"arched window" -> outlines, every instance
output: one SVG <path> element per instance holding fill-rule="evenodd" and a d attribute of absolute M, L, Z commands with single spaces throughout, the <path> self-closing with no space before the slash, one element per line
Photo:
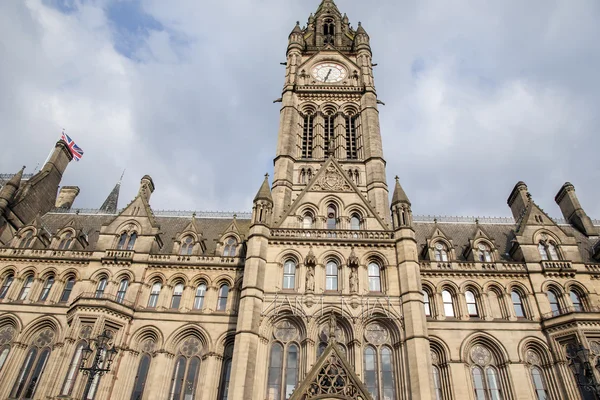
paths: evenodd
<path fill-rule="evenodd" d="M 127 250 L 133 250 L 134 246 L 138 236 L 136 232 L 134 232 L 130 235 L 129 240 L 127 246 Z"/>
<path fill-rule="evenodd" d="M 335 35 L 335 27 L 334 20 L 332 19 L 325 19 L 323 24 L 324 34 L 326 36 L 331 36 Z"/>
<path fill-rule="evenodd" d="M 95 298 L 103 298 L 104 294 L 107 284 L 107 278 L 104 277 L 100 279 L 100 280 L 98 283 L 95 294 Z"/>
<path fill-rule="evenodd" d="M 270 400 L 282 400 L 281 392 L 283 367 L 283 345 L 274 342 L 271 348 L 270 361 L 269 361 L 267 398 Z"/>
<path fill-rule="evenodd" d="M 475 398 L 478 400 L 502 400 L 501 393 L 498 381 L 498 374 L 495 368 L 491 366 L 486 367 L 485 370 L 478 366 L 472 368 L 473 385 L 475 392 Z"/>
<path fill-rule="evenodd" d="M 305 213 L 303 219 L 303 229 L 312 229 L 313 227 L 314 219 L 311 213 Z"/>
<path fill-rule="evenodd" d="M 381 270 L 380 266 L 376 263 L 372 262 L 368 266 L 369 292 L 382 292 L 381 281 Z"/>
<path fill-rule="evenodd" d="M 511 298 L 513 305 L 514 310 L 516 318 L 524 318 L 525 316 L 525 312 L 521 296 L 517 291 L 513 290 L 511 293 Z"/>
<path fill-rule="evenodd" d="M 378 370 L 376 352 L 374 348 L 369 346 L 365 348 L 364 355 L 365 382 L 367 389 L 374 399 L 378 399 L 377 368 Z"/>
<path fill-rule="evenodd" d="M 49 276 L 46 280 L 40 294 L 39 301 L 46 301 L 48 298 L 50 291 L 51 290 L 55 280 L 54 276 Z"/>
<path fill-rule="evenodd" d="M 186 236 L 182 241 L 181 247 L 180 250 L 180 255 L 191 255 L 193 250 L 194 244 L 194 240 L 192 236 Z"/>
<path fill-rule="evenodd" d="M 550 290 L 547 292 L 547 296 L 550 304 L 551 311 L 554 317 L 560 315 L 560 307 L 558 299 L 554 291 Z"/>
<path fill-rule="evenodd" d="M 358 154 L 357 147 L 358 149 L 356 126 L 357 116 L 353 115 L 348 115 L 345 117 L 346 127 L 346 143 L 347 159 L 353 160 L 358 158 Z M 358 181 L 355 182 L 358 184 Z"/>
<path fill-rule="evenodd" d="M 395 399 L 395 391 L 393 371 L 393 366 L 392 351 L 387 347 L 383 347 L 381 350 L 381 366 L 382 394 L 381 399 Z"/>
<path fill-rule="evenodd" d="M 29 230 L 24 235 L 20 243 L 19 248 L 30 248 L 31 245 L 34 239 L 33 235 L 33 231 Z"/>
<path fill-rule="evenodd" d="M 61 396 L 70 396 L 73 390 L 81 362 L 82 352 L 85 346 L 85 342 L 81 342 L 76 345 L 75 352 L 68 367 L 67 375 L 63 384 L 61 392 Z"/>
<path fill-rule="evenodd" d="M 206 284 L 202 283 L 197 287 L 195 294 L 194 305 L 194 309 L 199 310 L 203 309 L 203 305 L 207 287 Z"/>
<path fill-rule="evenodd" d="M 284 263 L 283 280 L 283 289 L 291 290 L 295 289 L 295 281 L 296 267 L 296 263 L 292 260 L 288 260 Z"/>
<path fill-rule="evenodd" d="M 297 345 L 293 344 L 288 346 L 286 357 L 285 384 L 285 399 L 289 399 L 296 386 L 298 380 L 299 358 L 299 350 Z"/>
<path fill-rule="evenodd" d="M 469 290 L 465 292 L 465 296 L 467 307 L 468 315 L 474 317 L 478 317 L 478 309 L 477 305 L 476 298 L 473 292 Z"/>
<path fill-rule="evenodd" d="M 120 237 L 117 247 L 118 250 L 133 250 L 136 241 L 138 236 L 136 232 L 132 232 L 131 234 L 123 233 Z"/>
<path fill-rule="evenodd" d="M 162 283 L 158 282 L 155 282 L 152 286 L 150 295 L 148 303 L 148 308 L 155 308 L 157 305 L 161 289 L 162 289 Z"/>
<path fill-rule="evenodd" d="M 147 354 L 143 354 L 138 367 L 137 373 L 135 378 L 133 391 L 132 393 L 131 400 L 138 400 L 142 399 L 145 387 L 149 369 L 151 361 L 151 357 Z"/>
<path fill-rule="evenodd" d="M 9 397 L 14 398 L 33 399 L 39 383 L 39 381 L 44 371 L 46 363 L 50 354 L 50 349 L 48 348 L 38 349 L 34 347 L 29 350 L 20 370 Z"/>
<path fill-rule="evenodd" d="M 119 240 L 117 247 L 118 250 L 122 250 L 125 248 L 127 241 L 128 237 L 127 233 L 122 233 Z"/>
<path fill-rule="evenodd" d="M 444 315 L 447 317 L 455 317 L 453 298 L 452 294 L 447 290 L 442 291 L 442 299 L 444 307 Z"/>
<path fill-rule="evenodd" d="M 119 285 L 116 297 L 116 301 L 119 303 L 124 303 L 122 302 L 126 299 L 125 298 L 129 283 L 129 279 L 126 278 L 122 279 Z"/>
<path fill-rule="evenodd" d="M 171 304 L 171 309 L 179 309 L 184 289 L 184 285 L 183 283 L 179 283 L 174 287 Z"/>
<path fill-rule="evenodd" d="M 548 254 L 546 250 L 546 248 L 544 244 L 540 242 L 538 245 L 538 250 L 542 260 L 547 260 L 549 259 Z"/>
<path fill-rule="evenodd" d="M 4 299 L 14 280 L 14 275 L 10 274 L 5 278 L 5 279 L 1 288 L 0 289 L 0 299 Z"/>
<path fill-rule="evenodd" d="M 67 232 L 63 237 L 60 242 L 58 248 L 60 250 L 62 250 L 69 249 L 71 245 L 72 241 L 72 236 L 73 236 L 71 232 Z"/>
<path fill-rule="evenodd" d="M 549 398 L 547 389 L 545 381 L 541 370 L 537 366 L 531 367 L 531 377 L 535 388 L 536 394 L 538 400 L 548 400 Z"/>
<path fill-rule="evenodd" d="M 308 114 L 304 116 L 303 136 L 302 145 L 302 158 L 308 159 L 312 158 L 313 144 L 314 120 L 313 114 Z M 309 179 L 310 181 L 310 174 Z"/>
<path fill-rule="evenodd" d="M 350 226 L 351 230 L 360 230 L 360 223 L 361 219 L 359 215 L 357 214 L 353 214 L 350 220 Z"/>
<path fill-rule="evenodd" d="M 478 248 L 478 260 L 481 262 L 492 262 L 493 260 L 490 246 L 486 243 L 479 243 Z"/>
<path fill-rule="evenodd" d="M 445 243 L 441 242 L 437 242 L 435 245 L 434 252 L 435 260 L 439 262 L 448 262 L 448 249 Z"/>
<path fill-rule="evenodd" d="M 327 229 L 336 229 L 337 227 L 337 210 L 335 206 L 336 205 L 330 204 L 327 208 Z"/>
<path fill-rule="evenodd" d="M 552 242 L 540 241 L 538 245 L 538 250 L 542 260 L 560 260 L 556 245 Z"/>
<path fill-rule="evenodd" d="M 235 257 L 238 244 L 236 239 L 233 237 L 231 237 L 227 239 L 226 240 L 223 252 L 223 256 L 226 257 Z"/>
<path fill-rule="evenodd" d="M 173 374 L 171 388 L 169 396 L 169 400 L 190 400 L 195 398 L 196 388 L 200 363 L 200 359 L 197 357 L 193 357 L 188 360 L 185 356 L 180 356 L 177 360 Z"/>
<path fill-rule="evenodd" d="M 429 317 L 432 315 L 431 308 L 429 291 L 423 290 L 424 304 L 424 311 L 426 316 Z"/>
<path fill-rule="evenodd" d="M 219 391 L 219 400 L 228 400 L 229 396 L 229 386 L 231 373 L 231 369 L 233 348 L 232 346 L 228 346 L 224 353 L 224 359 L 222 369 L 220 390 Z"/>
<path fill-rule="evenodd" d="M 553 260 L 559 260 L 560 258 L 558 254 L 556 246 L 551 242 L 550 241 L 547 245 L 548 254 L 550 255 L 550 259 Z"/>
<path fill-rule="evenodd" d="M 71 277 L 67 279 L 64 289 L 59 301 L 62 303 L 66 303 L 69 299 L 71 293 L 74 287 L 75 283 L 75 277 Z"/>
<path fill-rule="evenodd" d="M 329 261 L 326 265 L 326 290 L 334 291 L 338 291 L 338 264 L 334 261 Z"/>
<path fill-rule="evenodd" d="M 18 297 L 18 301 L 22 301 L 26 299 L 30 291 L 34 280 L 33 275 L 30 275 L 25 278 L 22 288 Z"/>
<path fill-rule="evenodd" d="M 218 293 L 217 310 L 218 311 L 225 311 L 227 306 L 227 302 L 229 291 L 229 285 L 225 284 L 223 284 L 220 288 Z"/>
<path fill-rule="evenodd" d="M 570 290 L 570 298 L 573 305 L 573 310 L 576 312 L 582 312 L 583 310 L 583 304 L 581 300 L 581 298 L 578 293 L 572 290 L 571 292 Z"/>
<path fill-rule="evenodd" d="M 385 399 L 396 400 L 393 366 L 392 350 L 386 346 L 380 347 L 379 351 L 375 348 L 371 346 L 367 346 L 364 351 L 364 364 L 365 384 L 370 394 L 376 399 Z"/>
<path fill-rule="evenodd" d="M 1 347 L 0 348 L 0 372 L 1 372 L 4 365 L 9 354 L 11 349 L 10 344 L 9 346 L 8 344 Z"/>
<path fill-rule="evenodd" d="M 433 379 L 434 387 L 435 399 L 438 400 L 443 400 L 443 394 L 441 382 L 441 376 L 439 368 L 437 365 L 433 365 L 432 368 Z"/>

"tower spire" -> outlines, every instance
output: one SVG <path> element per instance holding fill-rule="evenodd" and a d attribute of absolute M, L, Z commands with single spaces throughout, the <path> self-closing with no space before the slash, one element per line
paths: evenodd
<path fill-rule="evenodd" d="M 116 214 L 118 207 L 118 202 L 122 180 L 125 172 L 124 170 L 119 180 L 102 205 L 100 211 L 110 214 Z"/>
<path fill-rule="evenodd" d="M 4 213 L 9 203 L 14 199 L 15 195 L 18 190 L 20 186 L 25 166 L 23 166 L 21 170 L 16 173 L 0 190 L 0 216 Z"/>

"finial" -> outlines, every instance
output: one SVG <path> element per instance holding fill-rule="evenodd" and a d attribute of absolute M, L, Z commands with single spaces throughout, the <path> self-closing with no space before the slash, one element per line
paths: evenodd
<path fill-rule="evenodd" d="M 126 169 L 124 169 L 121 176 L 119 180 L 119 184 L 122 182 L 124 175 L 126 171 Z"/>
<path fill-rule="evenodd" d="M 237 216 L 237 214 L 233 214 L 233 219 L 236 220 Z"/>
<path fill-rule="evenodd" d="M 434 219 L 434 223 L 436 223 L 437 225 L 438 220 L 436 216 Z"/>
<path fill-rule="evenodd" d="M 269 178 L 269 174 L 267 172 L 265 175 L 266 180 L 267 179 Z"/>
<path fill-rule="evenodd" d="M 335 332 L 337 325 L 335 314 L 332 311 L 329 318 L 328 326 L 329 324 L 329 333 L 328 338 L 329 342 L 335 342 L 336 340 L 336 332 Z"/>
<path fill-rule="evenodd" d="M 196 218 L 196 214 L 197 215 L 195 211 L 194 211 L 192 215 L 192 218 Z"/>
<path fill-rule="evenodd" d="M 299 20 L 298 22 L 297 20 L 296 25 L 299 26 L 300 24 Z"/>
<path fill-rule="evenodd" d="M 362 24 L 359 20 L 358 25 L 360 28 L 362 25 Z"/>
<path fill-rule="evenodd" d="M 397 174 L 395 177 L 396 182 L 399 183 L 399 177 Z"/>

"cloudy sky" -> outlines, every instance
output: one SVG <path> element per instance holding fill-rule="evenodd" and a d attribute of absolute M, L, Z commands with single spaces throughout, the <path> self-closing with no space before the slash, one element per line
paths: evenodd
<path fill-rule="evenodd" d="M 45 159 L 64 127 L 86 153 L 82 161 L 69 166 L 62 184 L 81 186 L 75 207 L 98 208 L 126 168 L 120 207 L 133 198 L 144 173 L 153 176 L 157 189 L 151 201 L 154 209 L 199 210 L 248 210 L 265 172 L 271 172 L 279 120 L 279 105 L 271 102 L 281 95 L 287 38 L 297 19 L 304 24 L 321 0 L 1 0 L 0 9 L 0 132 L 3 144 L 0 150 L 0 172 L 12 172 L 27 164 L 29 173 Z M 572 181 L 589 216 L 600 219 L 600 77 L 600 3 L 596 0 L 506 0 L 502 1 L 376 0 L 336 0 L 340 10 L 347 13 L 354 28 L 360 20 L 371 37 L 379 98 L 387 105 L 381 108 L 381 124 L 389 182 L 397 173 L 418 214 L 498 216 L 511 215 L 505 201 L 517 180 L 525 180 L 536 202 L 553 216 L 561 216 L 553 197 L 565 181 Z"/>

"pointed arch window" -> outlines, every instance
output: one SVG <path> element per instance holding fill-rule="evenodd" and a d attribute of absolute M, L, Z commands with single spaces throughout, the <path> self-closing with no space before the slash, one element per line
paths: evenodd
<path fill-rule="evenodd" d="M 365 383 L 368 391 L 372 395 L 374 399 L 378 399 L 377 380 L 377 362 L 376 353 L 375 349 L 369 346 L 365 349 L 364 354 Z"/>
<path fill-rule="evenodd" d="M 557 316 L 561 314 L 560 309 L 560 305 L 557 296 L 555 292 L 551 290 L 547 291 L 547 295 L 553 316 Z"/>
<path fill-rule="evenodd" d="M 345 119 L 346 121 L 346 141 L 347 159 L 354 160 L 358 158 L 358 154 L 357 133 L 356 126 L 357 116 L 353 115 L 347 115 Z"/>
<path fill-rule="evenodd" d="M 302 158 L 308 159 L 312 158 L 313 148 L 313 143 L 314 121 L 314 116 L 309 113 L 304 116 L 303 138 L 302 143 Z M 310 175 L 309 178 L 310 181 Z"/>
<path fill-rule="evenodd" d="M 434 387 L 435 399 L 438 400 L 443 400 L 443 394 L 441 380 L 441 374 L 438 366 L 433 364 L 432 369 Z"/>
<path fill-rule="evenodd" d="M 50 348 L 44 348 L 40 350 L 34 347 L 30 349 L 19 372 L 18 376 L 11 391 L 10 398 L 16 398 L 33 399 L 39 383 L 39 381 L 44 371 L 50 352 Z"/>
<path fill-rule="evenodd" d="M 326 290 L 331 291 L 338 291 L 338 264 L 334 261 L 329 261 L 326 265 Z"/>
<path fill-rule="evenodd" d="M 312 214 L 308 212 L 304 214 L 303 221 L 303 229 L 311 229 L 313 228 L 314 218 Z"/>
<path fill-rule="evenodd" d="M 386 346 L 380 347 L 378 352 L 376 348 L 371 346 L 367 346 L 364 351 L 364 360 L 365 384 L 369 392 L 375 400 L 382 399 L 386 399 L 395 400 L 396 398 L 393 368 L 393 361 L 392 352 L 390 348 Z"/>
<path fill-rule="evenodd" d="M 423 290 L 424 304 L 424 311 L 426 316 L 429 317 L 432 315 L 431 309 L 430 296 L 428 291 L 427 290 Z"/>
<path fill-rule="evenodd" d="M 331 153 L 335 151 L 335 145 L 334 141 L 335 135 L 334 131 L 335 125 L 335 115 L 330 112 L 324 115 L 324 155 L 326 159 Z"/>
<path fill-rule="evenodd" d="M 69 396 L 72 394 L 73 390 L 77 377 L 82 358 L 83 350 L 85 346 L 85 342 L 81 341 L 83 342 L 78 343 L 75 349 L 75 351 L 68 368 L 66 377 L 61 390 L 61 396 Z"/>
<path fill-rule="evenodd" d="M 299 348 L 297 344 L 293 343 L 287 344 L 285 348 L 279 342 L 272 343 L 269 363 L 267 392 L 267 398 L 270 400 L 282 400 L 290 398 L 298 383 L 299 367 Z"/>
<path fill-rule="evenodd" d="M 360 215 L 355 213 L 356 214 L 352 214 L 350 221 L 350 229 L 353 230 L 360 230 L 361 226 L 361 220 Z"/>
<path fill-rule="evenodd" d="M 180 255 L 191 255 L 193 251 L 194 244 L 194 240 L 192 236 L 186 236 L 182 241 L 181 247 L 180 250 Z"/>
<path fill-rule="evenodd" d="M 171 383 L 171 387 L 169 396 L 169 400 L 185 400 L 194 399 L 195 395 L 199 369 L 200 365 L 200 359 L 197 357 L 193 357 L 188 360 L 185 356 L 180 356 L 177 360 L 175 366 Z"/>
<path fill-rule="evenodd" d="M 467 309 L 469 316 L 473 317 L 477 317 L 479 316 L 476 298 L 474 292 L 470 290 L 469 290 L 465 292 L 465 298 L 467 306 Z"/>
<path fill-rule="evenodd" d="M 219 392 L 219 400 L 229 400 L 229 387 L 231 374 L 231 370 L 233 347 L 228 345 L 224 353 L 224 358 L 221 377 L 221 384 Z"/>
<path fill-rule="evenodd" d="M 546 248 L 543 243 L 540 242 L 538 245 L 538 251 L 540 255 L 542 260 L 547 260 L 549 259 L 548 254 Z"/>
<path fill-rule="evenodd" d="M 327 208 L 327 229 L 337 229 L 337 209 L 335 205 L 334 204 L 330 204 Z"/>
<path fill-rule="evenodd" d="M 511 293 L 511 298 L 513 305 L 514 310 L 516 318 L 524 318 L 525 316 L 525 312 L 523 304 L 522 298 L 519 292 L 515 290 L 514 289 Z"/>
<path fill-rule="evenodd" d="M 67 232 L 62 238 L 59 244 L 58 249 L 60 250 L 64 250 L 69 249 L 73 240 L 72 238 L 73 236 L 71 232 Z"/>
<path fill-rule="evenodd" d="M 453 298 L 452 294 L 447 290 L 442 291 L 442 299 L 444 307 L 444 315 L 447 317 L 455 317 Z"/>
<path fill-rule="evenodd" d="M 283 367 L 283 346 L 278 343 L 273 343 L 271 350 L 268 374 L 268 389 L 267 398 L 270 400 L 281 400 L 281 387 Z"/>
<path fill-rule="evenodd" d="M 32 243 L 34 239 L 33 232 L 32 230 L 28 230 L 24 235 L 20 243 L 19 248 L 30 248 Z"/>
<path fill-rule="evenodd" d="M 541 370 L 538 366 L 533 366 L 530 371 L 531 373 L 531 378 L 536 392 L 537 400 L 548 400 L 549 398 L 547 387 Z"/>
<path fill-rule="evenodd" d="M 583 304 L 580 296 L 576 291 L 572 290 L 571 290 L 569 294 L 570 294 L 570 298 L 573 305 L 573 310 L 576 312 L 582 312 L 583 310 Z"/>
<path fill-rule="evenodd" d="M 217 307 L 217 311 L 224 311 L 226 310 L 229 291 L 229 285 L 227 284 L 223 284 L 220 288 L 218 294 Z"/>
<path fill-rule="evenodd" d="M 444 242 L 438 241 L 435 245 L 434 252 L 435 260 L 439 262 L 448 262 L 448 248 Z"/>
<path fill-rule="evenodd" d="M 295 288 L 296 265 L 296 263 L 292 260 L 288 260 L 284 263 L 283 280 L 283 289 L 290 290 L 296 289 Z"/>
<path fill-rule="evenodd" d="M 372 262 L 368 266 L 369 292 L 382 292 L 381 277 L 381 267 L 377 263 Z"/>
<path fill-rule="evenodd" d="M 130 234 L 126 233 L 122 233 L 119 240 L 117 247 L 118 250 L 133 250 L 133 249 L 138 237 L 138 235 L 135 231 Z"/>
<path fill-rule="evenodd" d="M 34 280 L 33 275 L 28 275 L 25 279 L 19 295 L 18 300 L 21 301 L 26 300 L 29 294 L 32 285 Z"/>
<path fill-rule="evenodd" d="M 67 279 L 66 283 L 59 301 L 61 303 L 65 303 L 68 301 L 75 284 L 75 277 L 71 277 Z"/>
<path fill-rule="evenodd" d="M 6 296 L 14 280 L 14 276 L 13 274 L 9 274 L 5 279 L 1 288 L 0 289 L 0 299 L 4 299 Z"/>
<path fill-rule="evenodd" d="M 486 243 L 482 243 L 484 242 L 478 244 L 478 260 L 481 262 L 491 262 L 493 261 L 492 254 L 490 246 Z"/>
<path fill-rule="evenodd" d="M 116 297 L 116 301 L 119 303 L 123 303 L 125 299 L 126 293 L 129 285 L 129 281 L 127 278 L 123 278 L 120 282 Z"/>
<path fill-rule="evenodd" d="M 106 277 L 102 277 L 98 283 L 95 294 L 95 298 L 103 298 L 104 294 L 107 284 L 107 279 Z"/>
<path fill-rule="evenodd" d="M 46 301 L 53 286 L 55 280 L 54 276 L 49 276 L 46 280 L 40 294 L 39 301 Z"/>
<path fill-rule="evenodd" d="M 324 22 L 323 27 L 325 36 L 331 36 L 335 35 L 335 24 L 333 19 L 325 19 Z"/>
<path fill-rule="evenodd" d="M 207 287 L 205 283 L 201 283 L 197 288 L 195 294 L 194 305 L 194 309 L 197 310 L 202 310 Z"/>
<path fill-rule="evenodd" d="M 146 354 L 143 354 L 138 367 L 137 373 L 135 378 L 133 391 L 132 393 L 131 400 L 138 400 L 142 399 L 147 379 L 148 373 L 150 367 L 151 359 L 150 355 Z"/>
<path fill-rule="evenodd" d="M 558 253 L 557 246 L 552 242 L 540 241 L 538 245 L 538 251 L 542 260 L 555 260 L 553 261 L 560 260 L 560 258 Z"/>
<path fill-rule="evenodd" d="M 162 289 L 162 283 L 158 282 L 155 282 L 152 286 L 150 295 L 148 303 L 148 308 L 155 308 L 157 305 L 161 289 Z"/>
<path fill-rule="evenodd" d="M 179 283 L 174 286 L 171 304 L 171 309 L 179 309 L 184 289 L 184 285 L 183 283 Z"/>
<path fill-rule="evenodd" d="M 235 257 L 238 244 L 237 240 L 233 237 L 229 237 L 225 242 L 225 246 L 223 252 L 223 256 L 226 257 Z"/>
<path fill-rule="evenodd" d="M 11 348 L 11 346 L 9 345 L 5 345 L 1 347 L 0 348 L 0 372 L 1 372 L 3 367 L 10 352 Z"/>

